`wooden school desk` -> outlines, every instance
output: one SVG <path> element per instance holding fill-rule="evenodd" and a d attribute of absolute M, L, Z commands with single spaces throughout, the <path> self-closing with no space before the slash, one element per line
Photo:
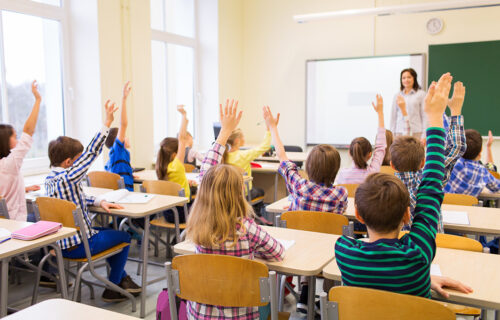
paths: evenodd
<path fill-rule="evenodd" d="M 278 172 L 279 162 L 255 162 L 262 166 L 262 168 L 252 168 L 253 183 L 255 186 L 264 190 L 265 194 L 264 203 L 270 203 L 276 201 L 281 198 L 287 195 L 285 181 Z"/>
<path fill-rule="evenodd" d="M 461 293 L 451 290 L 446 290 L 450 295 L 450 299 L 445 299 L 433 292 L 433 297 L 437 299 L 453 303 L 467 305 L 482 308 L 486 308 L 500 310 L 500 296 L 498 293 L 500 286 L 500 274 L 498 271 L 500 264 L 500 256 L 498 255 L 442 248 L 437 248 L 437 252 L 433 264 L 439 265 L 442 275 L 458 280 L 471 287 L 475 292 L 468 294 Z M 334 280 L 341 280 L 341 275 L 335 259 L 323 269 L 323 277 Z"/>
<path fill-rule="evenodd" d="M 490 200 L 495 201 L 497 207 L 500 208 L 500 193 L 494 193 L 487 191 L 483 191 L 478 197 L 479 200 L 487 201 Z"/>
<path fill-rule="evenodd" d="M 286 154 L 289 160 L 295 162 L 305 162 L 307 158 L 308 154 L 307 152 L 286 152 Z M 261 156 L 256 159 L 258 161 L 280 162 L 280 161 L 277 156 Z"/>
<path fill-rule="evenodd" d="M 444 223 L 444 227 L 446 231 L 452 231 L 475 235 L 489 235 L 500 236 L 500 209 L 496 208 L 492 208 L 469 206 L 442 204 L 442 210 L 451 211 L 460 211 L 467 212 L 469 219 L 469 225 L 464 225 Z M 291 204 L 287 197 L 265 207 L 267 211 L 276 215 L 289 210 L 285 208 Z M 349 219 L 353 220 L 355 219 L 354 206 L 354 198 L 348 198 L 348 207 L 344 213 Z"/>
<path fill-rule="evenodd" d="M 284 260 L 280 262 L 273 262 L 257 259 L 267 265 L 270 269 L 281 273 L 295 275 L 308 276 L 309 284 L 308 288 L 309 290 L 308 319 L 314 319 L 314 310 L 315 276 L 319 274 L 324 266 L 334 258 L 334 244 L 339 237 L 335 235 L 282 228 L 262 226 L 272 236 L 277 239 L 288 240 L 294 240 L 295 244 L 286 251 Z M 195 247 L 190 241 L 184 241 L 174 246 L 174 252 L 181 254 L 191 254 L 195 252 Z"/>
<path fill-rule="evenodd" d="M 55 251 L 59 270 L 64 270 L 63 260 L 60 247 L 56 243 L 56 241 L 69 237 L 76 234 L 76 229 L 63 227 L 56 233 L 42 237 L 36 240 L 28 241 L 13 239 L 8 240 L 0 244 L 1 275 L 0 282 L 0 317 L 7 315 L 8 287 L 8 270 L 9 260 L 13 257 L 27 252 L 36 249 L 42 248 L 46 246 L 52 246 Z M 0 219 L 0 228 L 4 228 L 12 232 L 31 225 L 33 223 L 4 219 Z M 58 272 L 62 283 L 61 290 L 63 298 L 67 298 L 68 296 L 65 272 Z"/>
<path fill-rule="evenodd" d="M 65 320 L 69 319 L 74 320 L 86 320 L 93 319 L 98 320 L 102 319 L 111 320 L 132 320 L 137 318 L 100 308 L 76 302 L 63 299 L 49 299 L 24 309 L 4 318 L 7 320 L 25 320 L 29 319 L 46 320 Z"/>
<path fill-rule="evenodd" d="M 134 179 L 135 184 L 136 183 L 141 183 L 146 180 L 158 180 L 155 170 L 144 170 L 139 172 L 134 173 L 134 175 L 138 177 Z M 199 173 L 191 172 L 190 173 L 186 173 L 186 176 L 188 180 L 192 180 L 197 182 L 199 185 Z M 244 182 L 251 181 L 253 177 L 245 176 L 244 177 Z"/>
<path fill-rule="evenodd" d="M 142 260 L 142 276 L 141 285 L 143 289 L 141 293 L 141 306 L 140 317 L 145 318 L 146 290 L 147 285 L 160 281 L 166 277 L 162 277 L 148 281 L 147 278 L 148 256 L 148 244 L 150 232 L 150 219 L 152 215 L 162 212 L 175 206 L 181 206 L 188 202 L 188 199 L 184 197 L 169 196 L 163 195 L 155 195 L 150 201 L 144 204 L 121 204 L 125 209 L 111 209 L 111 213 L 107 213 L 102 207 L 89 207 L 90 211 L 100 213 L 129 218 L 145 218 L 144 227 L 143 244 L 141 248 Z M 93 196 L 98 196 L 113 190 L 108 189 L 89 187 L 84 187 L 85 194 Z"/>

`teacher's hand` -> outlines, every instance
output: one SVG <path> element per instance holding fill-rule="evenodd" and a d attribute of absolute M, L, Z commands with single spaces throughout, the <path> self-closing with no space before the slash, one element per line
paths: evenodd
<path fill-rule="evenodd" d="M 407 116 L 406 103 L 404 97 L 402 95 L 398 95 L 396 100 L 397 104 L 401 111 L 403 115 L 403 116 Z"/>

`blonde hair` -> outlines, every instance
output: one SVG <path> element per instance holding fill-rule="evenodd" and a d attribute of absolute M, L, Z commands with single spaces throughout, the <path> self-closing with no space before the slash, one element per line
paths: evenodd
<path fill-rule="evenodd" d="M 236 140 L 237 139 L 241 138 L 243 136 L 243 132 L 240 128 L 233 130 L 231 134 L 228 138 L 227 140 L 227 144 L 231 146 L 231 148 L 232 148 Z M 222 163 L 227 163 L 227 156 L 229 152 L 229 148 L 227 146 L 226 149 L 223 155 L 223 158 Z"/>
<path fill-rule="evenodd" d="M 254 213 L 245 198 L 243 186 L 243 177 L 236 167 L 229 165 L 220 164 L 213 167 L 208 170 L 203 177 L 197 193 L 196 199 L 191 209 L 186 228 L 186 236 L 194 243 L 206 247 L 212 247 L 217 246 L 231 239 L 235 245 L 238 240 L 237 225 L 243 228 L 242 221 L 245 218 L 252 218 Z"/>

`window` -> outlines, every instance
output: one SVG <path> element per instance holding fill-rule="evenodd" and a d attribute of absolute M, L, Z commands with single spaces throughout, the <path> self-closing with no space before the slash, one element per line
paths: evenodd
<path fill-rule="evenodd" d="M 0 69 L 2 74 L 0 84 L 1 109 L 0 116 L 0 121 L 14 125 L 19 138 L 25 122 L 34 105 L 34 98 L 31 92 L 31 82 L 37 79 L 39 90 L 42 96 L 42 103 L 36 129 L 33 137 L 34 141 L 33 145 L 25 160 L 25 168 L 48 168 L 47 150 L 48 142 L 60 135 L 64 135 L 63 63 L 62 8 L 58 8 L 61 4 L 59 0 L 40 0 L 36 1 L 24 1 L 18 8 L 16 1 L 8 2 L 2 2 L 0 9 Z"/>
<path fill-rule="evenodd" d="M 154 123 L 154 142 L 156 146 L 167 136 L 176 137 L 180 124 L 180 114 L 175 110 L 178 104 L 184 104 L 189 120 L 188 131 L 195 135 L 194 117 L 196 84 L 196 58 L 197 54 L 196 45 L 197 41 L 195 33 L 195 0 L 151 0 L 152 49 L 153 89 Z"/>

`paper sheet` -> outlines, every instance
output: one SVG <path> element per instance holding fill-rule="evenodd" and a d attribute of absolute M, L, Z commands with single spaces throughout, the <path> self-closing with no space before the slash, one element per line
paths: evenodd
<path fill-rule="evenodd" d="M 125 189 L 118 189 L 120 190 L 115 190 L 107 193 L 103 196 L 106 201 L 114 203 L 127 204 L 125 203 L 139 204 L 143 204 L 149 202 L 154 196 L 153 194 L 141 193 L 132 193 Z"/>
<path fill-rule="evenodd" d="M 286 252 L 286 250 L 287 250 L 295 244 L 295 240 L 289 240 L 277 239 L 284 247 Z"/>
<path fill-rule="evenodd" d="M 437 264 L 431 264 L 430 273 L 431 275 L 438 276 L 442 276 L 441 269 L 440 271 L 440 266 Z"/>
<path fill-rule="evenodd" d="M 6 241 L 11 238 L 11 232 L 8 230 L 4 228 L 0 228 L 0 243 Z"/>
<path fill-rule="evenodd" d="M 443 222 L 449 224 L 451 224 L 470 225 L 469 216 L 468 218 L 468 213 L 463 211 L 451 211 L 443 210 L 442 212 L 443 218 Z"/>

